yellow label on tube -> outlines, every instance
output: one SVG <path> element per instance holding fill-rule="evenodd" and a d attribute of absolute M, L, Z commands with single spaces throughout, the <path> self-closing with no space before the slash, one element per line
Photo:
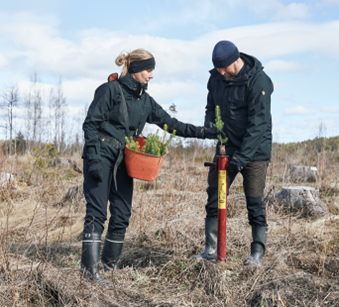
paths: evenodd
<path fill-rule="evenodd" d="M 219 170 L 218 173 L 218 209 L 226 209 L 226 186 L 227 182 L 226 175 L 226 170 Z"/>

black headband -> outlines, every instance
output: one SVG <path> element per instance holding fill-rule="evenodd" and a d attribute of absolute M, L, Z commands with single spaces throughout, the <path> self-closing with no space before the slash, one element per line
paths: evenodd
<path fill-rule="evenodd" d="M 144 70 L 153 69 L 155 68 L 155 60 L 152 56 L 152 58 L 146 60 L 138 61 L 131 62 L 128 71 L 130 73 L 136 73 L 140 72 Z"/>

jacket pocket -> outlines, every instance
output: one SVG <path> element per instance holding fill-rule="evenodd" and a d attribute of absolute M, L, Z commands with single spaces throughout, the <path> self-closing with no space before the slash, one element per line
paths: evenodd
<path fill-rule="evenodd" d="M 113 137 L 108 136 L 100 135 L 100 152 L 102 156 L 114 162 L 116 161 L 119 155 L 119 152 L 122 146 L 122 145 L 118 140 Z"/>

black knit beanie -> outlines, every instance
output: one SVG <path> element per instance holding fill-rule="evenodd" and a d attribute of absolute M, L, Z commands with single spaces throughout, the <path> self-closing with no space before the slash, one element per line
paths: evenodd
<path fill-rule="evenodd" d="M 212 61 L 215 68 L 224 68 L 228 66 L 237 60 L 240 56 L 238 49 L 232 42 L 228 41 L 219 41 L 215 46 L 213 50 L 212 57 Z"/>

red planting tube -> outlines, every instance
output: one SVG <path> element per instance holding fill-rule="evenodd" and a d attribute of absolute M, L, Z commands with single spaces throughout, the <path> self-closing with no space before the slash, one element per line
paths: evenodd
<path fill-rule="evenodd" d="M 216 171 L 218 171 L 218 228 L 217 251 L 217 262 L 226 262 L 226 232 L 227 210 L 227 174 L 228 156 L 224 155 L 218 155 L 216 162 Z"/>

